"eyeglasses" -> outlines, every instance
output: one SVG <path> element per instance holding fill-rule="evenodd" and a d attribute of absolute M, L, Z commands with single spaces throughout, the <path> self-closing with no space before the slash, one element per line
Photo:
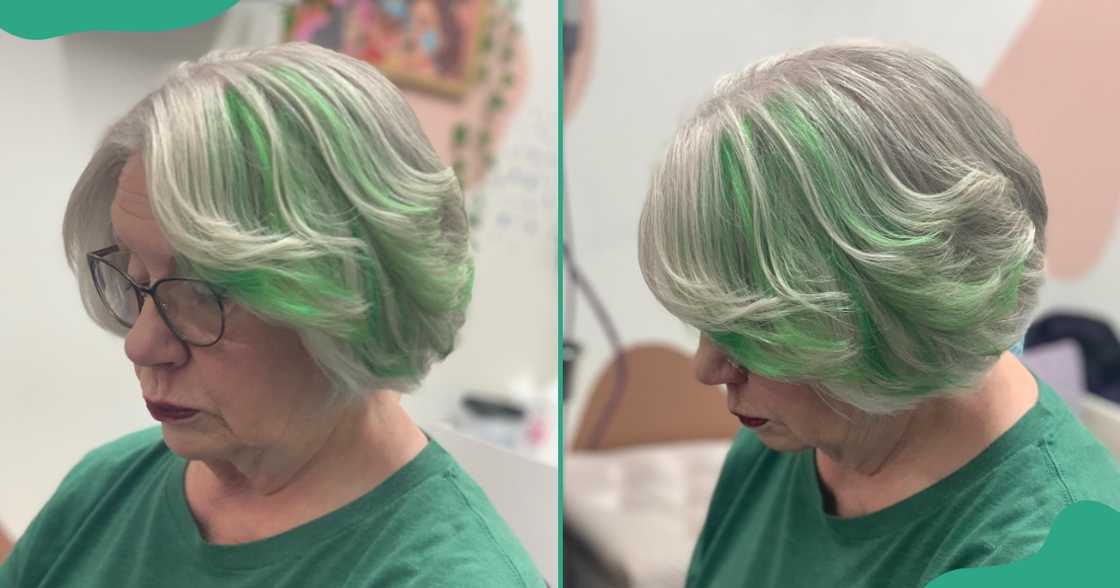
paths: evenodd
<path fill-rule="evenodd" d="M 216 344 L 224 332 L 224 312 L 221 295 L 215 287 L 203 281 L 189 278 L 172 277 L 161 279 L 149 286 L 137 284 L 126 273 L 129 252 L 117 244 L 87 254 L 90 273 L 99 296 L 113 315 L 122 325 L 131 328 L 139 316 L 146 294 L 155 301 L 157 311 L 171 332 L 182 342 L 195 346 L 204 347 Z"/>

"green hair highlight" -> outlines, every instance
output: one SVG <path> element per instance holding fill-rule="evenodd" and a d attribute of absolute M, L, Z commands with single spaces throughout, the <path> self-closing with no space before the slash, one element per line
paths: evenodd
<path fill-rule="evenodd" d="M 125 159 L 137 152 L 145 164 L 153 212 L 176 256 L 177 272 L 212 283 L 225 298 L 263 319 L 298 331 L 306 348 L 341 396 L 354 398 L 381 387 L 407 391 L 417 386 L 432 364 L 452 352 L 471 297 L 474 275 L 464 197 L 453 171 L 439 159 L 400 92 L 369 64 L 308 43 L 292 43 L 256 50 L 214 51 L 196 62 L 185 64 L 111 129 L 73 194 L 66 224 L 67 256 L 80 269 L 84 252 L 103 246 L 114 184 Z M 82 292 L 96 321 L 113 329 L 111 317 L 100 316 L 94 292 Z"/>
<path fill-rule="evenodd" d="M 928 87 L 948 76 L 893 82 L 890 76 L 909 76 L 906 70 L 868 73 L 867 57 L 857 56 L 860 66 L 838 60 L 817 64 L 775 62 L 757 67 L 728 83 L 678 135 L 656 174 L 641 219 L 640 258 L 643 274 L 653 293 L 672 313 L 698 328 L 746 370 L 777 380 L 806 382 L 869 412 L 891 412 L 912 406 L 923 397 L 970 390 L 991 364 L 1020 337 L 1037 296 L 1043 265 L 1040 218 L 1030 216 L 1042 194 L 1036 168 L 1020 152 L 998 119 L 960 76 L 950 87 Z M 966 128 L 940 112 L 927 112 L 936 99 L 973 112 L 982 121 Z M 895 104 L 924 84 L 927 103 Z"/>

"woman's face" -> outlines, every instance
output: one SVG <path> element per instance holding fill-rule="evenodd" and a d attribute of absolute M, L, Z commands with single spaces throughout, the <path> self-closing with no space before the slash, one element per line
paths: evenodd
<path fill-rule="evenodd" d="M 225 301 L 225 331 L 218 343 L 209 347 L 188 347 L 176 338 L 163 321 L 148 297 L 140 314 L 125 340 L 125 354 L 134 364 L 144 401 L 172 404 L 198 411 L 193 416 L 163 423 L 164 439 L 171 450 L 188 459 L 246 461 L 266 450 L 293 445 L 306 435 L 314 415 L 323 413 L 327 392 L 326 380 L 293 331 L 267 323 L 230 301 Z M 123 169 L 111 210 L 112 227 L 123 245 L 132 252 L 126 272 L 139 284 L 148 284 L 177 273 L 172 251 L 150 208 L 142 160 L 134 155 Z"/>
<path fill-rule="evenodd" d="M 728 410 L 756 432 L 762 442 L 774 451 L 798 451 L 810 448 L 817 448 L 825 450 L 841 449 L 855 432 L 848 417 L 856 411 L 838 402 L 829 401 L 845 414 L 839 414 L 823 401 L 817 393 L 806 385 L 781 382 L 753 374 L 737 366 L 705 336 L 701 336 L 694 360 L 695 376 L 706 385 L 726 385 Z"/>

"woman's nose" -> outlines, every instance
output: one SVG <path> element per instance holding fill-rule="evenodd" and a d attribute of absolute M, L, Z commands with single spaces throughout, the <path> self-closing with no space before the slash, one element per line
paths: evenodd
<path fill-rule="evenodd" d="M 156 303 L 149 297 L 145 297 L 143 306 L 132 327 L 125 337 L 125 354 L 137 366 L 180 365 L 186 361 L 189 353 L 185 346 L 171 331 L 156 308 Z"/>
<path fill-rule="evenodd" d="M 740 368 L 706 336 L 702 335 L 699 340 L 698 346 L 693 361 L 694 372 L 697 380 L 706 385 L 719 385 L 746 382 L 747 374 Z"/>

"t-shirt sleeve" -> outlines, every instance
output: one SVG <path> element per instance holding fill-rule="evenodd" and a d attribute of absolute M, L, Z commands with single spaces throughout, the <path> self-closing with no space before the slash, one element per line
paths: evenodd
<path fill-rule="evenodd" d="M 65 476 L 54 493 L 18 540 L 9 556 L 0 567 L 0 588 L 37 586 L 55 559 L 94 507 L 101 494 L 97 490 L 113 479 L 120 463 L 126 463 L 137 451 L 149 446 L 161 437 L 160 428 L 156 427 L 127 435 L 87 453 Z"/>
<path fill-rule="evenodd" d="M 38 528 L 44 515 L 43 511 L 40 512 L 16 543 L 6 559 L 0 566 L 0 588 L 14 588 L 28 583 L 23 580 L 27 577 L 26 567 L 27 569 L 28 551 L 34 551 L 35 539 L 38 535 Z"/>
<path fill-rule="evenodd" d="M 71 507 L 79 495 L 78 490 L 85 473 L 90 469 L 90 460 L 88 455 L 67 473 L 57 489 L 17 541 L 8 557 L 0 567 L 0 588 L 11 588 L 37 585 L 44 571 L 49 568 L 52 559 L 59 551 L 54 544 L 57 540 L 70 536 L 69 532 L 81 517 Z"/>

